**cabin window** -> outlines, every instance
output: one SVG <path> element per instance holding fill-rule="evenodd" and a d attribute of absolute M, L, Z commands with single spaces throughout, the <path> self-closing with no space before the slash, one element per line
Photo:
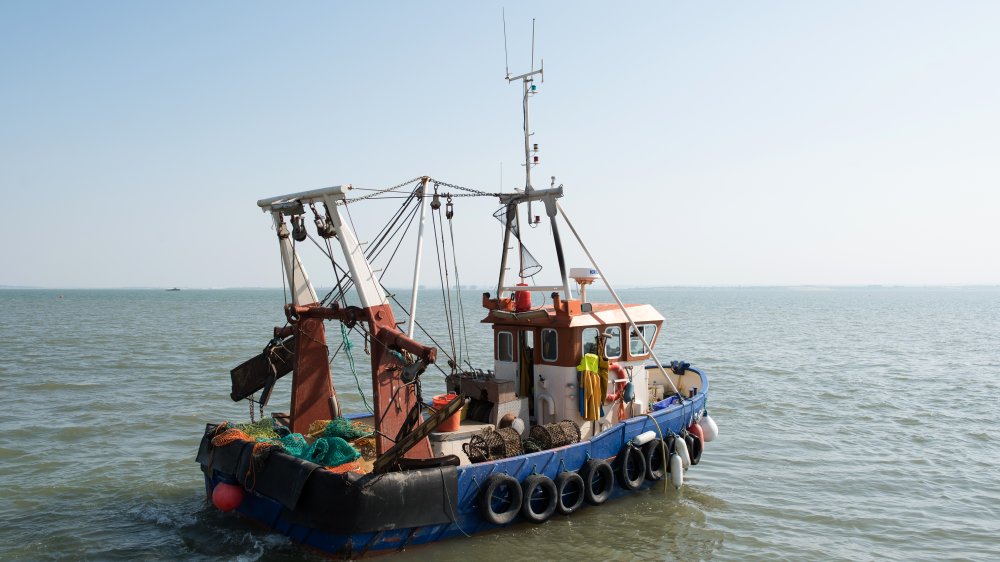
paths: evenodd
<path fill-rule="evenodd" d="M 639 337 L 639 332 L 632 330 L 630 333 L 630 347 L 629 354 L 632 356 L 638 356 L 647 354 L 648 350 Z M 638 326 L 642 336 L 648 342 L 652 342 L 656 333 L 656 324 L 644 324 Z"/>
<path fill-rule="evenodd" d="M 541 355 L 543 361 L 553 362 L 558 359 L 558 335 L 556 329 L 543 329 L 541 333 L 542 346 Z"/>
<path fill-rule="evenodd" d="M 513 347 L 513 336 L 511 332 L 503 331 L 499 331 L 497 337 L 497 343 L 496 347 L 497 353 L 497 360 L 505 362 L 514 362 Z"/>
<path fill-rule="evenodd" d="M 582 333 L 582 347 L 584 355 L 590 353 L 597 354 L 598 350 L 597 343 L 597 339 L 599 332 L 597 328 L 585 328 Z"/>
<path fill-rule="evenodd" d="M 608 327 L 605 331 L 606 336 L 605 349 L 605 354 L 606 358 L 611 359 L 620 357 L 622 352 L 621 332 L 621 328 L 616 326 L 617 327 Z"/>

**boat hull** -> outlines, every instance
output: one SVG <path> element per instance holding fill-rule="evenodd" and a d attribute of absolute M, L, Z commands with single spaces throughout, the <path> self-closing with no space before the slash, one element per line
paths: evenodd
<path fill-rule="evenodd" d="M 690 425 L 695 417 L 705 410 L 708 393 L 708 379 L 699 371 L 691 368 L 702 378 L 702 390 L 695 397 L 670 407 L 621 422 L 589 440 L 554 449 L 477 464 L 396 472 L 374 477 L 335 473 L 282 453 L 273 453 L 265 462 L 253 461 L 253 443 L 240 442 L 212 448 L 208 430 L 197 456 L 205 474 L 206 492 L 210 498 L 214 487 L 222 482 L 240 484 L 248 491 L 237 512 L 291 538 L 295 542 L 329 553 L 354 557 L 485 532 L 526 521 L 519 515 L 505 526 L 489 522 L 480 515 L 480 495 L 485 482 L 495 474 L 507 474 L 522 483 L 529 475 L 542 474 L 554 480 L 563 471 L 579 472 L 590 459 L 613 461 L 631 439 L 647 431 L 678 434 Z M 611 498 L 629 493 L 616 479 Z M 653 484 L 646 480 L 643 488 Z"/>

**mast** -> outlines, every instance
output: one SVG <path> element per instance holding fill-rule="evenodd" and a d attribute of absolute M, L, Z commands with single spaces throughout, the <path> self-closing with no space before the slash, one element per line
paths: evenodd
<path fill-rule="evenodd" d="M 541 59 L 540 69 L 534 69 L 534 18 L 532 24 L 531 68 L 529 72 L 512 77 L 508 67 L 505 75 L 508 84 L 520 80 L 522 84 L 522 102 L 523 120 L 525 184 L 523 193 L 517 193 L 501 197 L 501 201 L 507 205 L 503 246 L 500 271 L 497 290 L 497 300 L 502 299 L 505 292 L 512 288 L 505 286 L 511 228 L 518 229 L 519 264 L 518 276 L 523 284 L 524 279 L 521 275 L 524 269 L 522 248 L 521 248 L 518 204 L 527 202 L 527 221 L 529 225 L 537 225 L 532 210 L 532 201 L 544 201 L 546 213 L 550 220 L 553 242 L 555 247 L 562 285 L 554 288 L 563 290 L 565 300 L 572 298 L 561 240 L 556 222 L 556 199 L 562 196 L 562 186 L 555 187 L 555 177 L 550 189 L 537 190 L 533 187 L 531 179 L 531 170 L 538 162 L 538 145 L 530 143 L 531 139 L 529 103 L 530 97 L 538 92 L 533 77 L 538 75 L 544 85 L 544 59 Z M 535 290 L 548 290 L 552 287 L 535 287 Z M 504 30 L 506 56 L 506 33 Z"/>
<path fill-rule="evenodd" d="M 420 198 L 420 216 L 414 270 L 412 285 L 411 298 L 407 328 L 407 336 L 412 338 L 414 333 L 415 320 L 417 301 L 419 277 L 420 270 L 424 235 L 424 231 L 427 203 L 427 188 L 430 177 L 424 176 L 421 180 L 421 184 L 419 188 L 418 194 Z"/>

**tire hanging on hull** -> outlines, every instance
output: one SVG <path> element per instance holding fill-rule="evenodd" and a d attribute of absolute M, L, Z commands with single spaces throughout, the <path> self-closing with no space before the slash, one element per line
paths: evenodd
<path fill-rule="evenodd" d="M 479 511 L 482 518 L 495 525 L 505 525 L 510 523 L 515 519 L 521 508 L 523 495 L 521 486 L 514 477 L 504 474 L 494 474 L 487 479 L 479 498 Z"/>
<path fill-rule="evenodd" d="M 641 448 L 636 447 L 629 443 L 622 450 L 617 457 L 619 474 L 619 478 L 623 488 L 630 490 L 636 490 L 644 484 L 647 466 L 646 459 Z"/>
<path fill-rule="evenodd" d="M 609 498 L 613 490 L 614 472 L 611 466 L 607 461 L 600 459 L 590 459 L 584 466 L 580 474 L 584 483 L 584 490 L 586 502 L 592 505 L 601 505 Z"/>
<path fill-rule="evenodd" d="M 544 475 L 536 474 L 527 477 L 521 485 L 522 489 L 522 499 L 520 512 L 523 517 L 530 522 L 538 524 L 545 522 L 554 514 L 558 506 L 559 498 L 557 486 L 551 479 Z"/>
<path fill-rule="evenodd" d="M 578 473 L 566 471 L 559 474 L 555 480 L 557 495 L 557 511 L 563 515 L 570 515 L 581 507 L 585 501 L 585 484 L 583 479 Z"/>

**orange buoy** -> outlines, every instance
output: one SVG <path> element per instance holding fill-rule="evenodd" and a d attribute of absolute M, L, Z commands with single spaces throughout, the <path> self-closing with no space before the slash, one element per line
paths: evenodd
<path fill-rule="evenodd" d="M 241 486 L 225 483 L 218 483 L 215 487 L 212 493 L 212 502 L 218 509 L 224 512 L 229 512 L 239 507 L 244 498 L 244 492 Z"/>

